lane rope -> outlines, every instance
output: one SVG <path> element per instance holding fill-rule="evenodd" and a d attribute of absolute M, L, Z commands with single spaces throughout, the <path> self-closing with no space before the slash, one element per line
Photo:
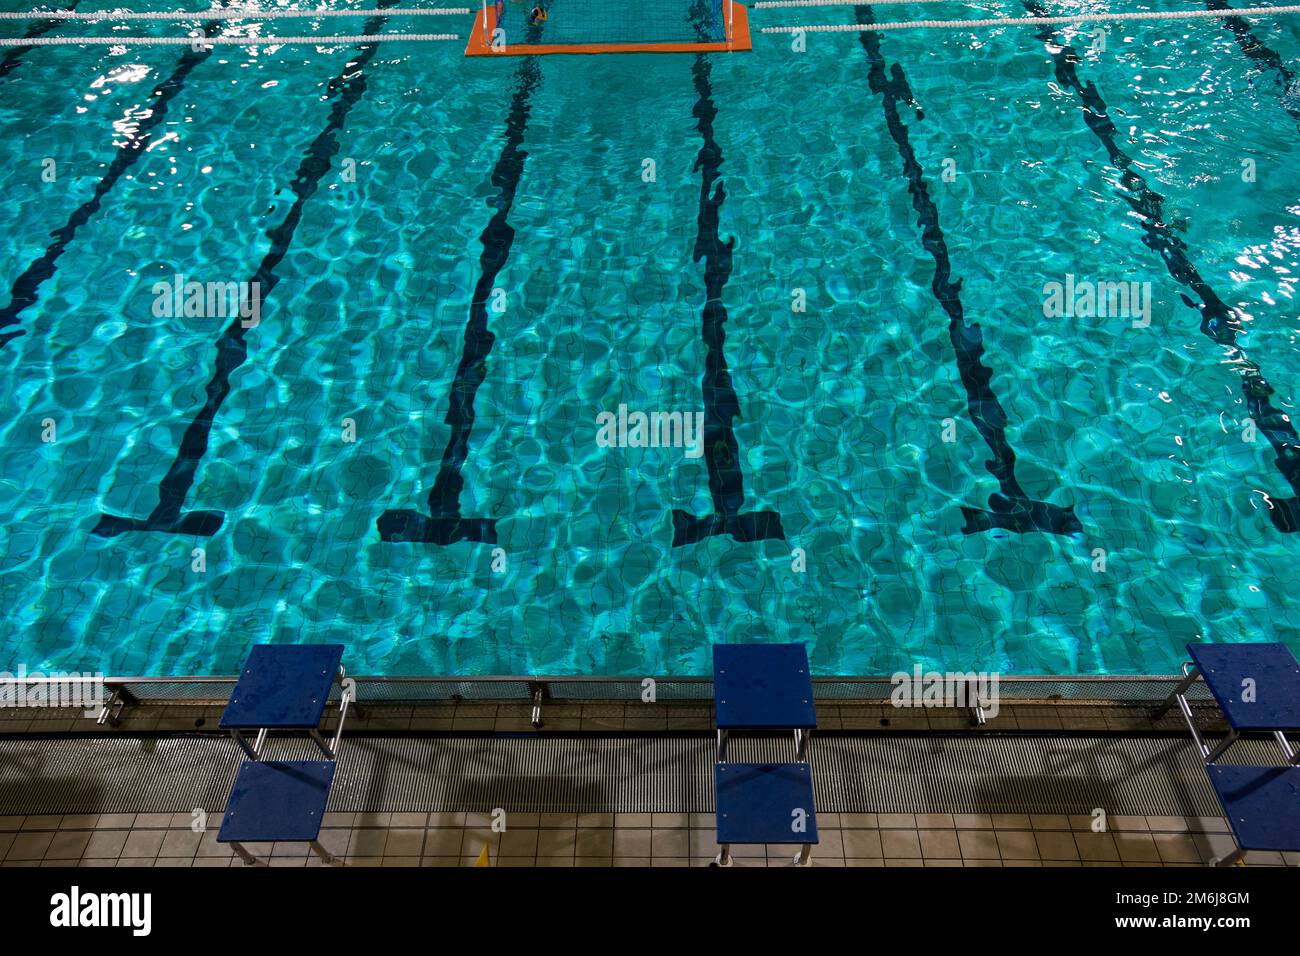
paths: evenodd
<path fill-rule="evenodd" d="M 766 9 L 811 7 L 863 6 L 867 7 L 897 5 L 906 5 L 941 2 L 958 4 L 967 3 L 975 4 L 975 0 L 758 0 L 749 5 L 754 9 Z"/>
<path fill-rule="evenodd" d="M 765 34 L 820 33 L 845 32 L 859 33 L 870 32 L 883 32 L 911 29 L 965 29 L 974 27 L 1082 24 L 1116 21 L 1145 21 L 1248 17 L 1264 17 L 1300 13 L 1300 5 L 1271 6 L 1175 11 L 1157 11 L 1118 13 L 1100 11 L 1093 14 L 1043 17 L 1014 17 L 981 19 L 894 21 L 871 24 L 830 24 L 776 27 L 762 27 L 761 32 Z M 829 5 L 869 6 L 869 3 L 838 3 Z M 800 0 L 783 0 L 792 4 Z"/>
<path fill-rule="evenodd" d="M 306 44 L 324 46 L 397 41 L 426 42 L 461 40 L 462 36 L 455 34 L 390 34 L 288 36 L 199 36 L 151 37 L 129 36 L 8 38 L 0 38 L 0 47 L 101 45 L 114 46 L 173 46 L 190 45 L 273 46 L 293 44 Z"/>
<path fill-rule="evenodd" d="M 162 12 L 114 11 L 93 12 L 75 11 L 48 11 L 0 12 L 0 20 L 62 20 L 66 21 L 141 20 L 154 20 L 169 21 L 250 19 L 265 20 L 291 18 L 316 19 L 344 17 L 466 15 L 474 11 L 468 7 L 444 8 L 403 8 L 343 10 L 339 9 L 305 10 L 268 10 L 244 7 L 217 7 L 206 10 L 189 12 L 183 11 Z"/>

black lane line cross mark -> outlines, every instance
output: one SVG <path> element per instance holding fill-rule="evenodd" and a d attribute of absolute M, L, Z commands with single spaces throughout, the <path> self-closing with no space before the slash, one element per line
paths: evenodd
<path fill-rule="evenodd" d="M 212 376 L 205 389 L 206 402 L 184 432 L 176 458 L 159 485 L 159 504 L 145 519 L 103 513 L 91 533 L 103 537 L 113 537 L 129 531 L 146 531 L 208 536 L 217 533 L 224 520 L 224 512 L 213 510 L 183 512 L 184 503 L 208 449 L 210 434 L 218 412 L 231 390 L 230 376 L 246 361 L 248 352 L 243 318 L 237 313 L 215 343 L 217 355 Z M 333 156 L 339 151 L 337 136 L 353 106 L 364 96 L 368 85 L 365 67 L 378 49 L 379 43 L 360 44 L 357 54 L 330 83 L 329 90 L 336 94 L 326 126 L 306 149 L 290 186 L 296 198 L 282 222 L 268 233 L 272 245 L 249 284 L 259 290 L 263 304 L 279 280 L 275 270 L 289 251 L 305 205 L 331 168 Z M 367 19 L 363 33 L 374 35 L 389 19 L 381 16 Z M 379 9 L 393 6 L 399 0 L 378 0 Z"/>
<path fill-rule="evenodd" d="M 711 536 L 726 534 L 741 542 L 786 539 L 778 512 L 767 510 L 744 512 L 745 496 L 738 444 L 732 423 L 740 414 L 739 403 L 726 362 L 724 329 L 728 314 L 722 296 L 732 270 L 732 248 L 736 239 L 720 239 L 720 212 L 726 190 L 721 178 L 722 151 L 714 136 L 713 121 L 717 113 L 710 82 L 711 67 L 707 55 L 697 54 L 691 70 L 698 99 L 692 111 L 703 141 L 694 166 L 701 174 L 697 237 L 693 257 L 696 262 L 704 259 L 705 301 L 702 318 L 702 337 L 707 348 L 702 384 L 704 407 L 703 446 L 714 512 L 701 518 L 679 508 L 672 511 L 673 547 L 694 543 Z"/>
<path fill-rule="evenodd" d="M 1018 533 L 1039 532 L 1067 535 L 1082 533 L 1082 526 L 1071 506 L 1064 507 L 1030 498 L 1022 489 L 1015 475 L 1016 456 L 1006 436 L 1007 416 L 990 385 L 993 371 L 983 364 L 984 347 L 980 325 L 966 322 L 960 297 L 961 279 L 954 280 L 944 235 L 905 124 L 900 120 L 899 105 L 915 102 L 901 64 L 893 63 L 886 76 L 886 62 L 880 50 L 880 33 L 863 31 L 858 36 L 870 62 L 869 79 L 871 90 L 882 95 L 886 123 L 903 162 L 903 171 L 922 232 L 922 244 L 936 265 L 930 289 L 949 318 L 949 332 L 972 421 L 994 457 L 984 463 L 1001 489 L 989 497 L 989 511 L 962 506 L 965 535 L 1001 528 Z M 861 24 L 875 23 L 871 7 L 855 7 L 856 21 Z"/>
<path fill-rule="evenodd" d="M 1270 519 L 1278 530 L 1288 534 L 1300 530 L 1300 438 L 1287 414 L 1273 406 L 1268 398 L 1275 392 L 1256 363 L 1248 357 L 1236 338 L 1241 329 L 1239 318 L 1204 279 L 1190 260 L 1185 242 L 1176 235 L 1163 212 L 1164 197 L 1153 190 L 1134 168 L 1134 160 L 1116 143 L 1117 128 L 1109 117 L 1107 105 L 1093 82 L 1081 83 L 1076 68 L 1079 58 L 1072 47 L 1058 43 L 1052 28 L 1045 28 L 1036 35 L 1049 47 L 1057 81 L 1063 88 L 1075 90 L 1082 104 L 1085 123 L 1107 152 L 1111 166 L 1121 173 L 1123 189 L 1118 193 L 1140 217 L 1144 244 L 1161 256 L 1172 278 L 1199 298 L 1199 306 L 1185 293 L 1182 301 L 1201 314 L 1200 331 L 1227 351 L 1225 358 L 1240 375 L 1248 413 L 1275 451 L 1274 464 L 1297 496 L 1286 498 L 1266 497 Z M 1047 16 L 1045 8 L 1034 0 L 1027 0 L 1022 4 L 1032 16 Z"/>
<path fill-rule="evenodd" d="M 463 467 L 468 458 L 470 440 L 475 419 L 474 401 L 487 373 L 487 361 L 496 338 L 488 326 L 487 302 L 498 276 L 507 263 L 516 233 L 508 221 L 528 154 L 522 147 L 532 107 L 532 96 L 540 82 L 541 72 L 537 56 L 525 56 L 515 74 L 516 83 L 507 115 L 505 141 L 489 180 L 499 190 L 489 203 L 496 211 L 481 234 L 480 274 L 474 290 L 465 329 L 463 353 L 448 392 L 448 409 L 445 422 L 452 428 L 428 499 L 429 515 L 410 509 L 387 509 L 376 523 L 382 541 L 448 545 L 463 540 L 492 544 L 497 542 L 496 518 L 461 516 L 459 498 L 464 486 Z M 536 44 L 540 40 L 542 23 L 529 25 L 526 42 Z"/>
<path fill-rule="evenodd" d="M 64 225 L 51 234 L 53 240 L 42 255 L 30 263 L 11 288 L 11 301 L 0 313 L 0 331 L 19 324 L 19 315 L 38 301 L 40 287 L 55 274 L 58 261 L 79 230 L 97 213 L 103 200 L 118 182 L 149 149 L 153 132 L 165 121 L 169 104 L 179 94 L 191 72 L 211 55 L 212 48 L 197 50 L 189 47 L 172 74 L 156 88 L 156 96 L 148 116 L 141 121 L 134 135 L 119 148 L 107 171 L 97 184 L 91 198 L 75 210 Z M 0 349 L 16 337 L 26 334 L 23 329 L 0 332 Z M 208 21 L 203 28 L 204 36 L 212 36 L 219 28 L 218 21 Z"/>

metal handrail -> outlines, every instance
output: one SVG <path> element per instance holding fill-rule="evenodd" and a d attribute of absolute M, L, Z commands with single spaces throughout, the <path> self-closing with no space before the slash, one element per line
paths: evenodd
<path fill-rule="evenodd" d="M 708 700 L 713 679 L 709 676 L 577 675 L 364 675 L 355 677 L 356 700 L 366 702 L 365 687 L 390 689 L 370 702 L 432 699 L 426 695 L 401 696 L 403 687 L 438 689 L 457 685 L 458 691 L 439 699 L 474 700 L 502 699 L 497 694 L 477 695 L 473 689 L 513 685 L 521 702 L 536 702 L 539 692 L 547 701 L 614 699 L 638 695 L 646 679 L 654 680 L 658 698 Z M 1005 698 L 1118 701 L 1159 701 L 1168 695 L 1170 686 L 1180 683 L 1180 675 L 1020 675 L 999 677 L 1000 694 Z M 33 686 L 43 683 L 67 686 L 97 685 L 126 704 L 135 704 L 142 697 L 165 702 L 196 699 L 180 694 L 155 696 L 149 693 L 150 687 L 209 686 L 214 689 L 232 687 L 238 678 L 233 675 L 153 675 L 92 677 L 19 676 L 13 682 Z M 888 700 L 894 681 L 890 675 L 812 677 L 816 697 L 827 700 Z M 630 693 L 604 698 L 566 692 L 566 688 L 598 687 L 626 684 Z M 1037 685 L 1061 685 L 1077 688 L 1077 692 L 1036 697 L 1031 693 Z M 849 693 L 850 688 L 879 688 L 878 694 Z M 684 696 L 671 693 L 673 686 L 689 688 L 695 692 Z M 214 698 L 224 698 L 228 692 L 214 693 Z"/>

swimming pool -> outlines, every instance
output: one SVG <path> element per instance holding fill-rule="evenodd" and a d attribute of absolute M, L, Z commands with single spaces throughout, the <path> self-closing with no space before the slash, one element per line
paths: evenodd
<path fill-rule="evenodd" d="M 820 674 L 887 673 L 914 666 L 1043 674 L 1172 672 L 1188 640 L 1284 640 L 1297 649 L 1297 532 L 1284 530 L 1297 476 L 1289 415 L 1300 379 L 1296 279 L 1300 256 L 1300 20 L 1113 24 L 1100 51 L 1092 30 L 1022 27 L 806 35 L 806 50 L 761 26 L 853 22 L 874 12 L 847 8 L 752 10 L 752 54 L 465 59 L 462 43 L 247 47 L 55 47 L 0 51 L 1 243 L 8 296 L 1 297 L 0 666 L 145 674 L 233 673 L 253 642 L 342 641 L 354 673 L 706 673 L 711 641 L 803 640 Z M 259 283 L 257 323 L 185 308 L 189 284 Z M 877 19 L 1025 16 L 1022 3 L 881 6 Z M 423 30 L 428 24 L 357 19 L 223 27 L 261 34 Z M 194 25 L 63 23 L 44 35 L 170 35 Z M 637 412 L 667 447 L 638 447 Z M 1266 378 L 1242 374 L 1233 338 Z M 465 35 L 466 17 L 436 25 Z"/>

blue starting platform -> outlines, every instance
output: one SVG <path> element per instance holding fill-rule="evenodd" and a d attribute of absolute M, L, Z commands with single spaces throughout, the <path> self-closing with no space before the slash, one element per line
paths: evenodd
<path fill-rule="evenodd" d="M 1300 728 L 1300 665 L 1288 647 L 1279 643 L 1249 643 L 1245 644 L 1187 644 L 1190 660 L 1183 668 L 1183 678 L 1153 715 L 1158 718 L 1176 704 L 1180 709 L 1237 843 L 1235 851 L 1217 862 L 1221 865 L 1235 864 L 1250 850 L 1300 851 L 1300 756 L 1286 735 Z M 1285 765 L 1232 765 L 1217 762 L 1244 733 L 1271 733 L 1286 761 Z M 1213 746 L 1205 741 L 1186 695 L 1197 679 L 1203 679 L 1228 724 L 1227 734 Z"/>
<path fill-rule="evenodd" d="M 800 844 L 796 865 L 809 866 L 812 846 L 818 842 L 812 772 L 807 756 L 810 735 L 817 725 L 808 655 L 803 644 L 714 645 L 714 689 L 717 744 L 715 763 L 715 798 L 717 841 L 721 849 L 715 862 L 718 866 L 731 866 L 731 844 Z M 727 761 L 729 736 L 736 731 L 765 732 L 775 730 L 792 731 L 794 740 L 794 761 L 789 763 L 754 763 Z"/>
<path fill-rule="evenodd" d="M 258 645 L 253 648 L 240 674 L 219 723 L 221 729 L 228 730 L 250 759 L 256 760 L 269 731 L 301 731 L 313 738 L 328 759 L 334 757 L 334 749 L 321 736 L 320 727 L 334 682 L 346 677 L 341 665 L 343 644 L 316 645 Z M 341 702 L 336 744 L 346 715 L 350 695 L 344 693 Z M 249 731 L 256 734 L 252 745 L 243 735 Z"/>

